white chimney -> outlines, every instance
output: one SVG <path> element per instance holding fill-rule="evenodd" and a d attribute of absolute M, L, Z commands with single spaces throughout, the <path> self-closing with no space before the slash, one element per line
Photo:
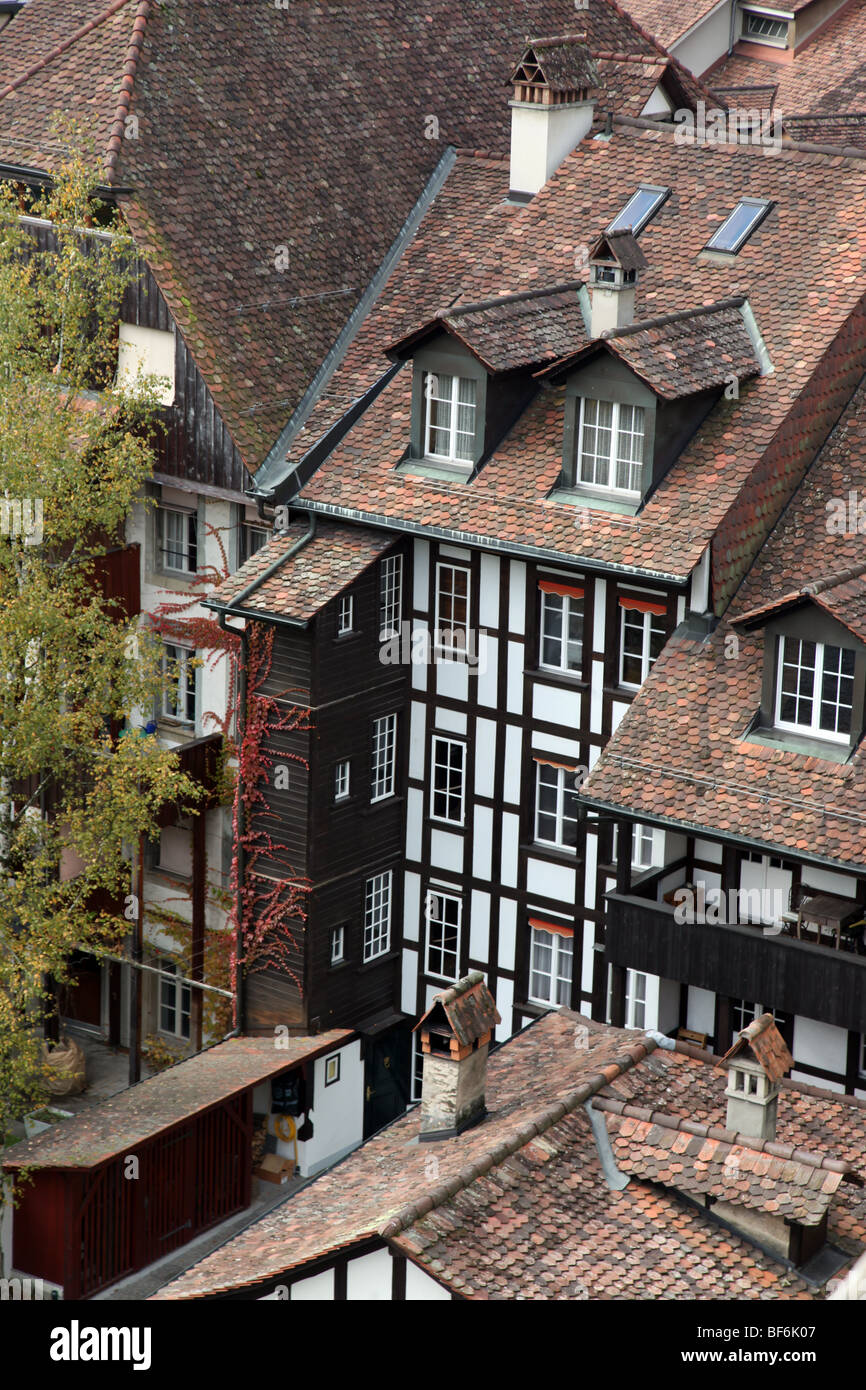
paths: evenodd
<path fill-rule="evenodd" d="M 775 1138 L 780 1079 L 793 1065 L 793 1059 L 775 1025 L 772 1014 L 765 1013 L 741 1032 L 722 1062 L 728 1069 L 726 1128 L 745 1137 L 763 1140 Z"/>
<path fill-rule="evenodd" d="M 597 338 L 606 332 L 612 332 L 631 325 L 634 319 L 635 299 L 639 271 L 645 268 L 647 263 L 630 229 L 603 233 L 590 252 L 590 338 Z"/>
<path fill-rule="evenodd" d="M 487 1058 L 493 1027 L 502 1020 L 480 971 L 474 971 L 450 989 L 439 993 L 414 1030 L 420 1034 L 423 1062 L 420 1141 L 430 1141 L 453 1136 L 481 1121 L 486 1113 L 485 1099 Z"/>
<path fill-rule="evenodd" d="M 600 84 L 595 66 L 582 35 L 532 41 L 512 74 L 513 87 L 511 137 L 510 196 L 527 201 L 544 186 L 566 157 L 592 129 L 594 102 L 588 94 Z"/>

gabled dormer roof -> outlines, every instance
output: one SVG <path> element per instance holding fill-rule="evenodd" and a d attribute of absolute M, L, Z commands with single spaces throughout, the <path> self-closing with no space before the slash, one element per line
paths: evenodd
<path fill-rule="evenodd" d="M 598 70 L 586 41 L 586 34 L 576 34 L 530 40 L 509 81 L 516 87 L 519 99 L 551 104 L 572 98 L 585 97 L 589 91 L 601 85 Z"/>
<path fill-rule="evenodd" d="M 761 627 L 770 620 L 811 602 L 837 620 L 861 641 L 866 642 L 866 562 L 829 575 L 750 610 L 733 621 L 732 626 L 748 630 Z"/>
<path fill-rule="evenodd" d="M 758 1017 L 739 1033 L 732 1046 L 720 1061 L 719 1066 L 725 1066 L 737 1058 L 757 1062 L 772 1082 L 777 1083 L 794 1065 L 793 1058 L 776 1025 L 772 1013 L 767 1012 Z"/>
<path fill-rule="evenodd" d="M 609 265 L 618 265 L 625 271 L 646 269 L 648 263 L 630 228 L 621 228 L 607 231 L 598 238 L 591 249 L 589 259 L 590 264 L 597 262 Z"/>
<path fill-rule="evenodd" d="M 501 1019 L 494 1000 L 480 971 L 473 971 L 454 986 L 438 994 L 413 1031 L 421 1032 L 444 1022 L 450 1028 L 461 1047 L 468 1047 L 491 1032 Z"/>
<path fill-rule="evenodd" d="M 734 377 L 739 382 L 761 375 L 761 364 L 743 312 L 747 302 L 743 297 L 732 297 L 707 307 L 676 312 L 606 332 L 537 375 L 556 381 L 601 349 L 620 359 L 661 398 L 672 400 L 715 388 L 720 389 Z"/>
<path fill-rule="evenodd" d="M 544 288 L 456 306 L 442 311 L 387 348 L 388 355 L 396 360 L 410 356 L 427 341 L 444 331 L 461 343 L 490 372 L 501 372 L 553 361 L 588 340 L 578 294 L 583 282 L 573 281 Z"/>

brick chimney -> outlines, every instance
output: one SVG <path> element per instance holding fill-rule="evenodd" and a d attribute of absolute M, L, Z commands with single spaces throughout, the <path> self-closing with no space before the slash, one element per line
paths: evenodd
<path fill-rule="evenodd" d="M 595 101 L 589 95 L 600 85 L 597 69 L 585 42 L 585 35 L 567 35 L 531 41 L 509 79 L 513 87 L 511 141 L 510 197 L 528 202 L 547 182 L 566 157 L 592 129 Z"/>
<path fill-rule="evenodd" d="M 772 1014 L 766 1012 L 741 1032 L 720 1064 L 728 1067 L 726 1128 L 743 1136 L 764 1140 L 775 1139 L 779 1087 L 778 1082 L 793 1065 L 793 1059 L 774 1022 Z"/>
<path fill-rule="evenodd" d="M 590 319 L 590 338 L 598 338 L 604 333 L 630 326 L 634 318 L 635 296 L 639 272 L 646 268 L 647 263 L 630 228 L 602 233 L 591 250 L 589 259 L 591 312 Z"/>
<path fill-rule="evenodd" d="M 414 1030 L 420 1034 L 423 1062 L 420 1141 L 431 1141 L 456 1135 L 482 1120 L 486 1114 L 485 1095 L 488 1050 L 493 1028 L 501 1019 L 481 972 L 475 971 L 450 988 L 438 994 Z"/>

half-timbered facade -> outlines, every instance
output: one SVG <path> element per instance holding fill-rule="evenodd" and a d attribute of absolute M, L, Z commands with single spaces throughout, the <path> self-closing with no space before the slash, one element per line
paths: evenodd
<path fill-rule="evenodd" d="M 831 1089 L 866 1096 L 866 934 L 866 878 L 861 804 L 864 709 L 863 672 L 861 499 L 866 475 L 862 386 L 723 619 L 711 634 L 681 634 L 652 671 L 641 706 L 630 713 L 582 791 L 608 817 L 628 808 L 625 834 L 635 813 L 652 826 L 660 851 L 651 871 L 609 880 L 606 956 L 611 976 L 610 1017 L 631 1024 L 651 1017 L 665 1031 L 683 1028 L 712 1040 L 717 1052 L 758 1012 L 771 1008 L 794 1059 L 794 1077 Z"/>

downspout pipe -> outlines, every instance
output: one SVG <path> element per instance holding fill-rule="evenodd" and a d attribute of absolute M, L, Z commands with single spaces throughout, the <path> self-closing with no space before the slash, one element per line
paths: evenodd
<path fill-rule="evenodd" d="M 219 627 L 225 631 L 239 632 L 235 627 L 229 627 L 227 619 L 230 614 L 237 613 L 241 605 L 274 573 L 303 548 L 313 540 L 317 527 L 317 514 L 309 514 L 307 531 L 234 598 L 228 605 L 219 606 L 206 600 L 204 605 L 216 611 Z M 237 875 L 235 909 L 238 926 L 236 959 L 237 1027 L 227 1036 L 244 1035 L 246 1024 L 245 992 L 243 988 L 243 941 L 241 931 L 241 894 L 246 872 L 246 858 L 243 847 L 243 803 L 239 797 L 237 817 L 238 838 L 237 845 Z M 246 707 L 248 690 L 247 669 L 248 664 L 247 631 L 245 626 L 240 632 L 241 644 L 237 718 L 240 729 Z"/>

